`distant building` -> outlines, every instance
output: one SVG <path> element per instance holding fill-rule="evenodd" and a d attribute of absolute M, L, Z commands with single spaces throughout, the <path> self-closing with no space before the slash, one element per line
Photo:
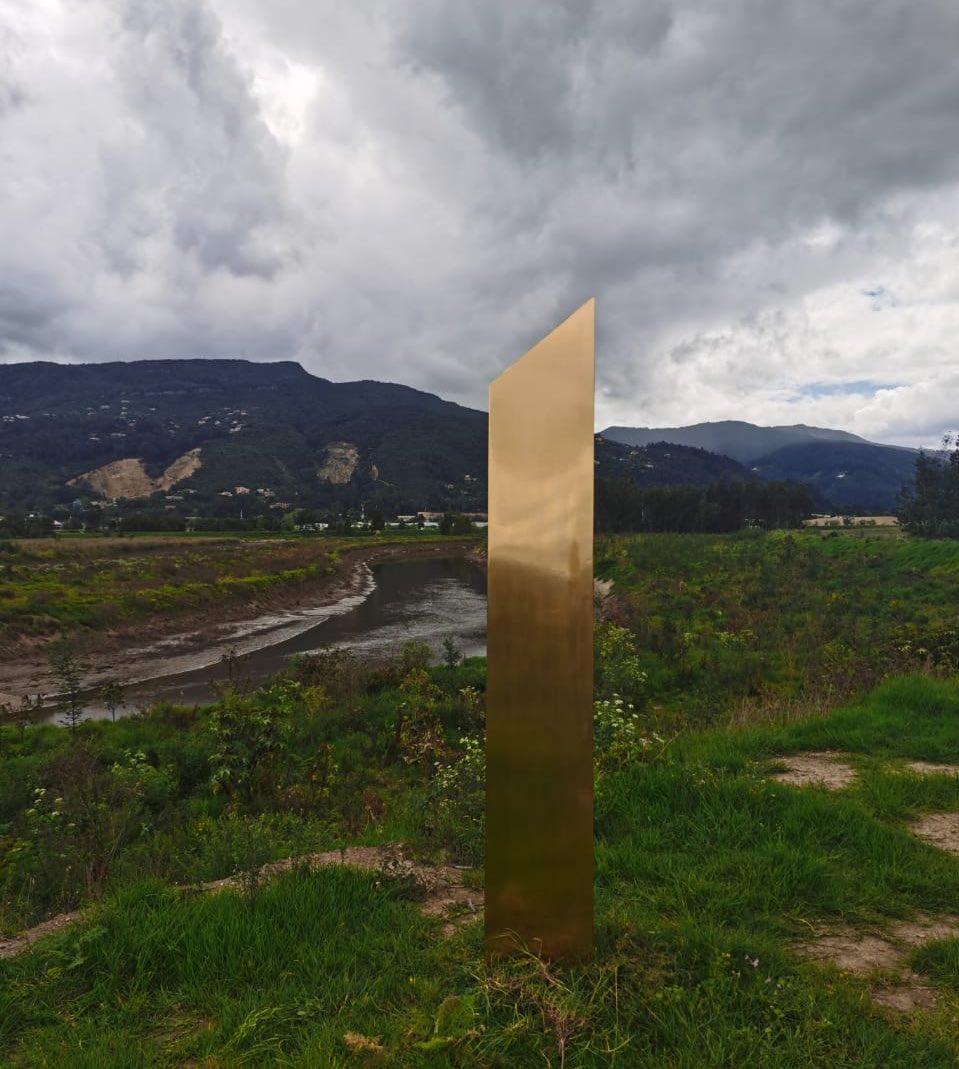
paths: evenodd
<path fill-rule="evenodd" d="M 862 516 L 816 515 L 803 521 L 806 527 L 821 527 L 834 528 L 854 526 L 858 527 L 871 526 L 878 526 L 885 527 L 898 526 L 899 522 L 897 517 L 892 515 Z"/>

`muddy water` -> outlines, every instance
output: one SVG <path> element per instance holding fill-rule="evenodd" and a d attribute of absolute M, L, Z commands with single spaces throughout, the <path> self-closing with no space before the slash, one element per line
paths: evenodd
<path fill-rule="evenodd" d="M 182 659 L 177 672 L 127 686 L 120 714 L 128 714 L 162 700 L 189 705 L 211 701 L 216 684 L 227 680 L 223 656 L 233 649 L 233 676 L 243 682 L 257 682 L 282 669 L 293 655 L 308 654 L 329 647 L 353 648 L 360 656 L 383 659 L 397 652 L 409 640 L 425 641 L 439 657 L 444 639 L 452 637 L 466 656 L 485 653 L 486 602 L 484 572 L 461 558 L 385 562 L 371 566 L 358 591 L 331 606 L 305 607 L 247 622 L 239 626 L 217 646 Z M 87 704 L 87 715 L 96 718 L 110 716 L 107 710 L 93 701 Z M 58 715 L 51 713 L 46 719 L 55 722 Z"/>

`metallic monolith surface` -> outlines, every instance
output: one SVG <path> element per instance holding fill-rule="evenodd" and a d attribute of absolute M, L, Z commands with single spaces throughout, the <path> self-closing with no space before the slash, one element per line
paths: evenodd
<path fill-rule="evenodd" d="M 525 948 L 548 958 L 582 958 L 592 953 L 593 917 L 592 691 L 594 408 L 594 302 L 590 300 L 496 379 L 489 391 L 489 496 L 486 875 L 486 945 L 490 956 Z"/>

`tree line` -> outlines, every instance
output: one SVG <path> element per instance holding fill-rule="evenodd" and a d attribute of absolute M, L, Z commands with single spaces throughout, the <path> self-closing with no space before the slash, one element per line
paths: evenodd
<path fill-rule="evenodd" d="M 897 514 L 903 530 L 914 535 L 937 538 L 959 538 L 959 441 L 948 436 L 944 441 L 945 457 L 920 451 L 917 457 L 914 482 L 904 491 Z"/>
<path fill-rule="evenodd" d="M 726 480 L 706 486 L 668 486 L 640 487 L 628 479 L 599 479 L 595 483 L 595 521 L 597 530 L 604 532 L 680 532 L 723 533 L 754 526 L 768 529 L 801 527 L 804 519 L 814 510 L 814 499 L 808 487 L 791 481 L 773 482 Z"/>

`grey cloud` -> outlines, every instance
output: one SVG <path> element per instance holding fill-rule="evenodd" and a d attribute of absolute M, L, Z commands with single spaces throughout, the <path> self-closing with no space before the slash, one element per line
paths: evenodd
<path fill-rule="evenodd" d="M 541 1 L 379 0 L 359 5 L 248 0 L 37 0 L 28 17 L 14 0 L 0 0 L 0 86 L 14 86 L 16 106 L 3 111 L 0 223 L 12 237 L 0 251 L 0 291 L 15 294 L 0 324 L 0 353 L 92 359 L 193 354 L 296 358 L 323 375 L 401 380 L 477 405 L 502 366 L 589 295 L 599 297 L 601 419 L 657 423 L 737 415 L 762 421 L 837 421 L 875 436 L 928 434 L 923 408 L 959 407 L 959 385 L 947 374 L 959 313 L 949 238 L 959 197 L 959 9 L 949 0 L 813 0 L 785 5 L 766 0 Z M 803 391 L 804 382 L 903 382 L 899 391 Z M 896 297 L 874 312 L 863 292 L 879 286 Z M 44 40 L 51 26 L 63 36 L 53 63 Z"/>

